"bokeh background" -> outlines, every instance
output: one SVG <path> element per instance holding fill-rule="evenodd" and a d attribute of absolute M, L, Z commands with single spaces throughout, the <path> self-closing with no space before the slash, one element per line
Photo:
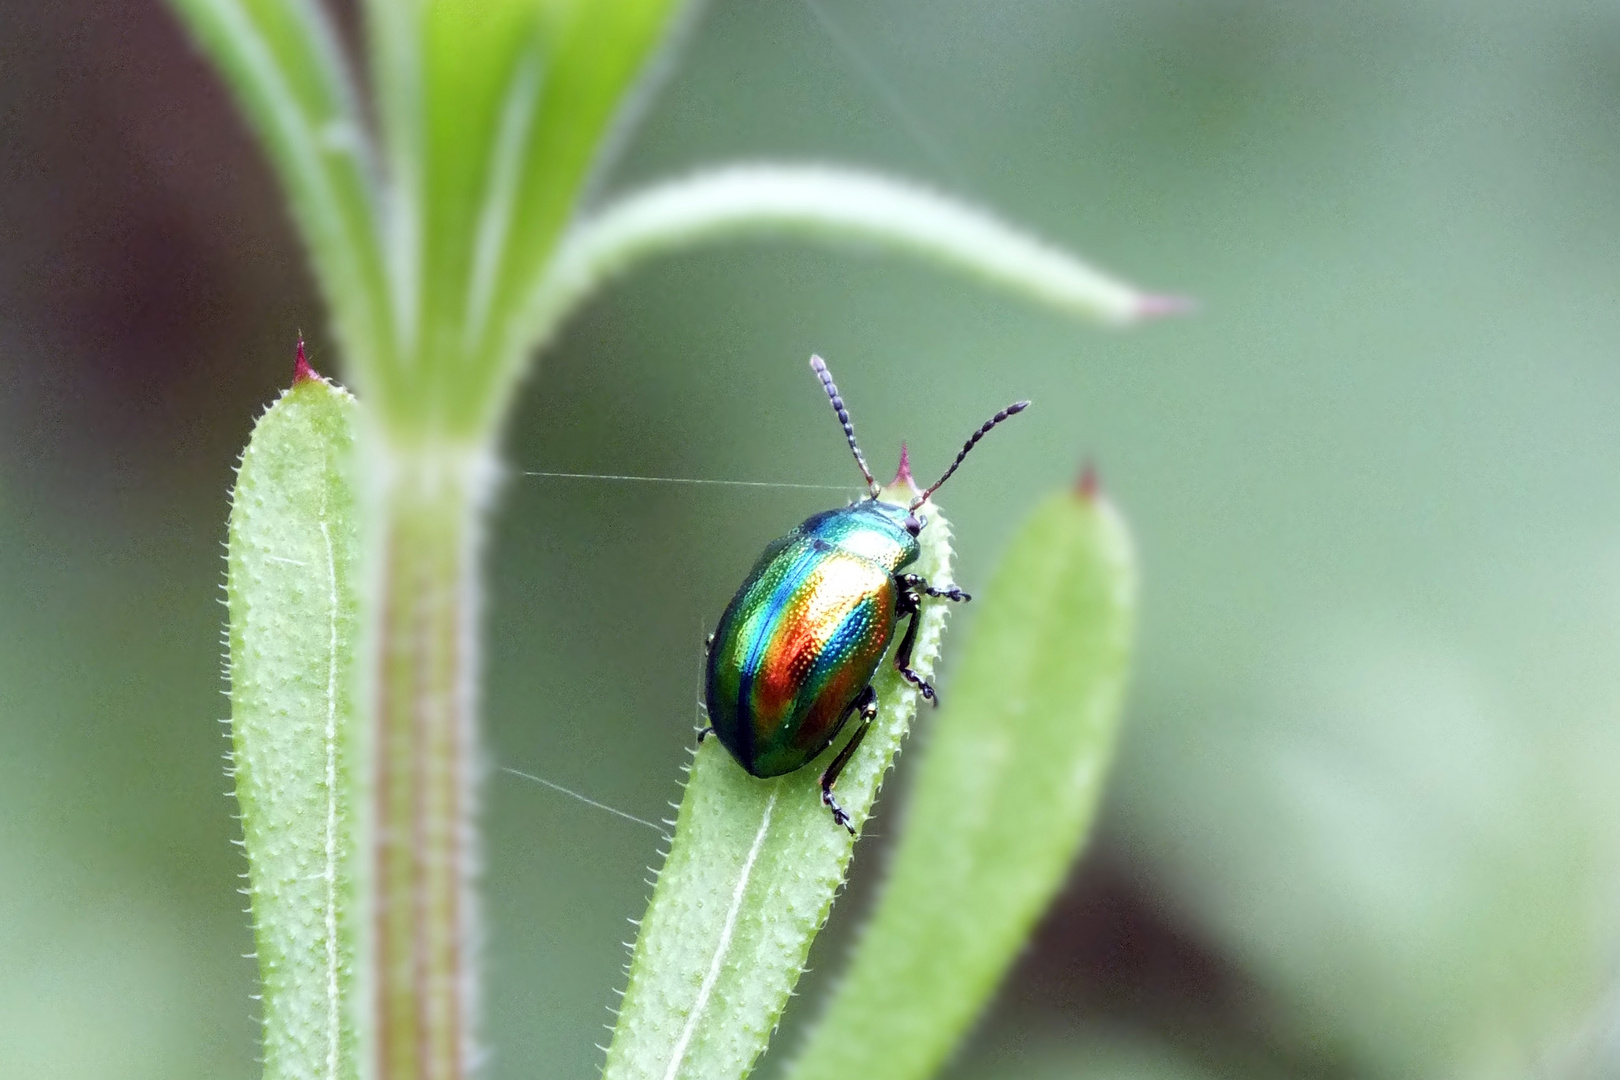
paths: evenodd
<path fill-rule="evenodd" d="M 1101 834 L 957 1064 L 955 1077 L 1591 1077 L 1620 1075 L 1620 486 L 1620 229 L 1620 9 L 1600 2 L 1177 0 L 716 3 L 700 24 L 610 181 L 618 187 L 724 158 L 771 156 L 863 162 L 973 197 L 1145 284 L 1198 297 L 1197 316 L 1121 334 L 1077 326 L 902 260 L 768 243 L 685 256 L 642 270 L 591 305 L 539 367 L 508 436 L 513 468 L 842 484 L 854 471 L 803 358 L 828 356 L 877 461 L 908 439 L 921 472 L 934 472 L 987 411 L 1024 395 L 1038 407 L 987 444 L 947 491 L 966 586 L 985 579 L 1025 507 L 1093 459 L 1136 529 L 1144 571 L 1143 641 L 1125 743 Z M 0 1076 L 246 1079 L 255 1075 L 254 979 L 220 739 L 221 544 L 231 466 L 256 414 L 289 379 L 294 331 L 310 334 L 317 367 L 342 370 L 272 182 L 220 89 L 158 3 L 11 3 L 0 12 Z M 488 726 L 493 757 L 646 817 L 664 816 L 690 736 L 702 636 L 764 541 L 837 496 L 512 477 L 490 543 Z M 656 836 L 540 787 L 497 774 L 487 799 L 492 1077 L 591 1077 Z M 782 1039 L 785 1044 L 839 960 L 883 858 L 882 838 L 866 845 Z M 885 801 L 890 821 L 905 792 L 904 761 Z"/>

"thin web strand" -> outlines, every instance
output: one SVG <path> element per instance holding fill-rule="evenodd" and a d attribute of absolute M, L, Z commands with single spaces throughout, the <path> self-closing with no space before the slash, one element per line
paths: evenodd
<path fill-rule="evenodd" d="M 836 46 L 850 66 L 875 94 L 913 143 L 933 165 L 967 192 L 972 190 L 960 164 L 910 107 L 897 89 L 855 45 L 853 41 L 818 0 L 802 0 L 804 6 L 811 12 L 825 35 Z"/>
<path fill-rule="evenodd" d="M 663 835 L 664 831 L 663 826 L 590 798 L 583 794 L 541 777 L 509 767 L 502 766 L 500 771 L 528 780 L 575 799 L 590 806 L 607 812 L 624 819 L 647 827 Z"/>
<path fill-rule="evenodd" d="M 597 474 L 543 471 L 524 471 L 520 475 L 539 478 L 593 480 L 711 486 L 834 491 L 851 491 L 855 485 L 831 485 L 777 482 L 660 477 L 608 474 Z"/>

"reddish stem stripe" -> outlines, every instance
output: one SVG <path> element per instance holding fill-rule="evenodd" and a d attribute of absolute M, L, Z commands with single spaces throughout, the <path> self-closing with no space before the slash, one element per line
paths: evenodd
<path fill-rule="evenodd" d="M 383 621 L 376 641 L 378 672 L 374 737 L 375 827 L 372 942 L 377 1076 L 380 1080 L 462 1080 L 471 1061 L 469 1000 L 471 862 L 469 852 L 474 719 L 466 705 L 467 655 L 463 644 L 472 579 L 471 549 L 463 540 L 470 526 L 464 493 L 440 493 L 415 503 L 397 492 L 389 510 Z"/>

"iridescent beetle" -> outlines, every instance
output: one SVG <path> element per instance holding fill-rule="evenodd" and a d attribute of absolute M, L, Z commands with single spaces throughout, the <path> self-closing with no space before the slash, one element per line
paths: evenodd
<path fill-rule="evenodd" d="M 708 644 L 705 691 L 710 729 L 746 772 L 763 779 L 799 770 L 832 744 L 856 710 L 862 723 L 820 776 L 822 799 L 838 824 L 855 831 L 831 788 L 862 741 L 877 711 L 877 695 L 870 681 L 904 617 L 910 620 L 893 659 L 899 674 L 937 705 L 935 690 L 910 667 L 923 595 L 964 602 L 971 598 L 955 586 L 937 588 L 905 569 L 919 557 L 918 535 L 928 522 L 915 512 L 954 473 L 971 450 L 993 427 L 1029 406 L 1022 400 L 995 414 L 972 435 L 940 480 L 905 505 L 885 502 L 856 441 L 850 416 L 822 359 L 812 355 L 810 364 L 826 391 L 868 487 L 870 497 L 811 517 L 767 547 L 723 614 Z"/>

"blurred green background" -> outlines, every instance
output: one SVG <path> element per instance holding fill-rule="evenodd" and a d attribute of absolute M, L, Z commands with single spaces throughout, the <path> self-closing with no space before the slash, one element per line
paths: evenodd
<path fill-rule="evenodd" d="M 680 257 L 640 272 L 589 307 L 532 378 L 508 441 L 513 468 L 844 484 L 854 471 L 803 359 L 814 349 L 832 362 L 872 458 L 889 463 L 901 438 L 932 474 L 987 411 L 1023 395 L 1038 407 L 994 439 L 947 490 L 965 586 L 983 581 L 1024 508 L 1092 458 L 1137 531 L 1144 568 L 1144 635 L 1126 742 L 1103 832 L 953 1072 L 968 1077 L 1591 1077 L 1620 1075 L 1620 506 L 1612 466 L 1620 457 L 1620 11 L 1606 3 L 1177 1 L 995 4 L 716 1 L 698 26 L 610 181 L 614 187 L 741 155 L 860 161 L 977 198 L 1141 283 L 1198 297 L 1197 316 L 1124 334 L 1078 327 L 908 262 L 766 244 Z M 257 412 L 289 378 L 294 330 L 310 333 L 317 367 L 340 367 L 268 174 L 215 83 L 157 2 L 0 7 L 0 1076 L 253 1077 L 253 973 L 220 739 L 219 591 L 229 470 Z M 662 817 L 690 739 L 702 636 L 765 540 L 838 496 L 513 478 L 490 538 L 488 738 L 494 763 L 535 772 L 643 816 Z M 593 1076 L 654 834 L 507 775 L 488 790 L 489 1040 L 495 1077 Z M 789 1045 L 883 863 L 882 837 L 866 845 L 779 1046 Z"/>

